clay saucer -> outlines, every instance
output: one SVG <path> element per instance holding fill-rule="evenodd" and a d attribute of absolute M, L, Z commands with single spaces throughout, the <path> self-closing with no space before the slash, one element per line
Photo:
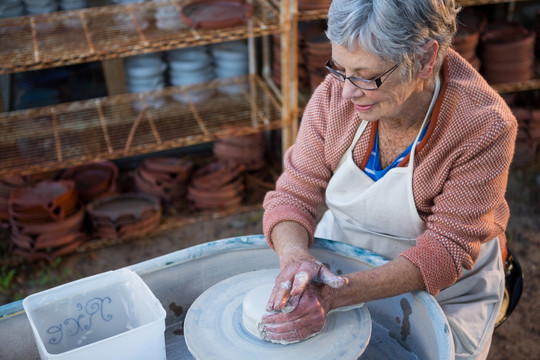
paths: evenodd
<path fill-rule="evenodd" d="M 218 161 L 217 162 L 213 162 L 205 166 L 194 172 L 191 182 L 192 186 L 204 189 L 209 189 L 219 187 L 231 181 L 240 175 L 242 168 L 240 165 L 233 163 L 231 164 Z"/>
<path fill-rule="evenodd" d="M 71 214 L 77 202 L 75 190 L 75 185 L 73 181 L 59 180 L 61 181 L 42 181 L 34 186 L 18 188 L 14 189 L 10 195 L 9 205 L 10 211 L 19 215 L 25 215 L 37 214 L 41 215 L 45 214 L 49 215 L 52 219 L 59 220 L 66 218 Z"/>
<path fill-rule="evenodd" d="M 101 161 L 95 163 L 67 169 L 62 175 L 62 179 L 70 179 L 74 181 L 80 199 L 84 202 L 90 201 L 100 196 L 105 193 L 111 193 L 115 191 L 118 174 L 118 169 L 116 165 L 109 161 Z"/>
<path fill-rule="evenodd" d="M 145 212 L 160 211 L 161 207 L 159 198 L 148 194 L 123 193 L 94 201 L 88 204 L 86 208 L 91 217 L 108 218 L 113 222 L 122 217 L 123 216 L 134 216 L 139 220 Z"/>
<path fill-rule="evenodd" d="M 193 168 L 193 162 L 190 160 L 180 158 L 168 157 L 157 157 L 155 158 L 149 158 L 144 160 L 143 164 L 145 169 L 152 172 L 163 173 L 175 174 L 175 178 L 182 174 L 182 177 L 189 175 Z"/>
<path fill-rule="evenodd" d="M 10 223 L 13 231 L 20 233 L 32 235 L 49 234 L 63 234 L 72 231 L 81 229 L 85 214 L 85 211 L 83 207 L 79 207 L 72 215 L 60 221 L 43 223 L 28 223 L 19 221 L 13 218 L 10 218 Z"/>
<path fill-rule="evenodd" d="M 241 25 L 245 24 L 249 18 L 253 15 L 253 5 L 242 0 L 194 0 L 183 6 L 180 14 L 184 23 L 193 28 L 198 29 L 217 29 Z"/>
<path fill-rule="evenodd" d="M 21 248 L 25 248 L 31 250 L 45 250 L 51 248 L 56 248 L 61 247 L 76 241 L 85 239 L 85 235 L 79 232 L 73 232 L 58 236 L 54 236 L 38 235 L 40 236 L 18 235 L 12 234 L 11 238 L 13 243 L 17 246 Z"/>
<path fill-rule="evenodd" d="M 14 253 L 30 261 L 45 260 L 49 262 L 53 262 L 56 258 L 62 255 L 68 254 L 76 251 L 83 241 L 83 239 L 79 239 L 59 248 L 51 249 L 50 252 L 30 250 L 21 249 L 15 246 Z"/>

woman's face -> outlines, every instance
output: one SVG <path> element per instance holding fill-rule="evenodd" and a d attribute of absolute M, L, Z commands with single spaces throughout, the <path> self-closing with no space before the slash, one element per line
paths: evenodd
<path fill-rule="evenodd" d="M 414 117 L 416 99 L 421 88 L 420 82 L 416 80 L 405 83 L 400 80 L 400 68 L 396 68 L 386 79 L 377 90 L 363 90 L 357 87 L 347 80 L 343 84 L 343 97 L 352 102 L 361 119 L 368 121 L 376 121 L 388 118 L 392 119 L 409 118 Z M 382 60 L 372 53 L 357 45 L 350 51 L 345 47 L 332 43 L 332 58 L 337 70 L 348 77 L 352 76 L 370 80 L 377 78 L 397 64 Z"/>

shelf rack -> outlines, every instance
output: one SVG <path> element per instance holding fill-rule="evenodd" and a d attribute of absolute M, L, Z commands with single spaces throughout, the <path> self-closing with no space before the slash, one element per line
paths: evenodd
<path fill-rule="evenodd" d="M 134 94 L 126 94 L 0 114 L 0 178 L 5 177 L 51 171 L 100 160 L 109 160 L 209 142 L 230 135 L 240 136 L 268 130 L 280 129 L 281 125 L 281 111 L 279 102 L 261 79 L 255 75 L 213 81 L 188 87 L 171 87 L 160 90 Z M 207 97 L 204 101 L 196 102 L 202 96 Z"/>
<path fill-rule="evenodd" d="M 254 13 L 247 25 L 216 30 L 192 29 L 182 24 L 179 30 L 165 30 L 158 28 L 155 15 L 159 8 L 173 7 L 180 13 L 182 1 L 167 0 L 158 3 L 151 1 L 133 4 L 105 6 L 37 15 L 0 19 L 0 74 L 4 74 L 125 57 L 139 54 L 164 51 L 186 47 L 198 46 L 267 35 L 280 32 L 280 21 L 278 9 L 263 0 L 253 0 Z"/>

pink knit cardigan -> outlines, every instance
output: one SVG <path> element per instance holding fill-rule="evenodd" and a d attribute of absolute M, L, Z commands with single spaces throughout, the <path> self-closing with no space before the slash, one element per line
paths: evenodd
<path fill-rule="evenodd" d="M 417 246 L 400 253 L 420 269 L 428 292 L 435 295 L 442 289 L 455 283 L 462 273 L 462 269 L 471 269 L 478 257 L 482 243 L 497 237 L 505 250 L 505 231 L 509 216 L 509 208 L 504 198 L 509 168 L 513 155 L 517 126 L 516 119 L 504 101 L 467 62 L 451 49 L 443 65 L 443 80 L 440 93 L 433 112 L 427 134 L 416 150 L 413 179 L 413 192 L 417 209 L 427 228 L 417 240 Z M 296 142 L 286 153 L 284 159 L 284 172 L 277 181 L 276 190 L 268 193 L 264 201 L 263 231 L 272 248 L 271 230 L 281 221 L 294 221 L 305 227 L 312 242 L 316 221 L 319 217 L 326 187 L 342 156 L 350 144 L 361 121 L 351 102 L 342 98 L 342 88 L 340 82 L 328 76 L 313 94 L 304 114 Z M 374 142 L 377 123 L 370 123 L 353 150 L 353 159 L 360 168 L 364 168 Z M 400 165 L 407 165 L 408 157 Z"/>

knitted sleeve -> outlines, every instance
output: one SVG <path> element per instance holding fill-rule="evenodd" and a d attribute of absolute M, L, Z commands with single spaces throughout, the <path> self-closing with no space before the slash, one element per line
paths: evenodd
<path fill-rule="evenodd" d="M 512 159 L 517 126 L 509 110 L 502 109 L 481 114 L 479 117 L 471 116 L 464 121 L 473 121 L 484 126 L 472 136 L 456 132 L 452 134 L 456 139 L 449 138 L 449 142 L 461 143 L 458 151 L 445 159 L 452 164 L 440 164 L 440 169 L 445 169 L 446 174 L 437 174 L 437 169 L 431 169 L 430 174 L 426 171 L 425 177 L 445 179 L 439 194 L 432 199 L 431 209 L 426 221 L 427 230 L 418 238 L 416 246 L 400 254 L 410 260 L 420 269 L 428 292 L 435 295 L 442 289 L 455 283 L 462 274 L 462 269 L 471 270 L 479 255 L 481 243 L 503 235 L 509 215 L 508 207 L 504 198 L 509 168 Z M 428 185 L 430 181 L 417 181 L 417 186 Z"/>

